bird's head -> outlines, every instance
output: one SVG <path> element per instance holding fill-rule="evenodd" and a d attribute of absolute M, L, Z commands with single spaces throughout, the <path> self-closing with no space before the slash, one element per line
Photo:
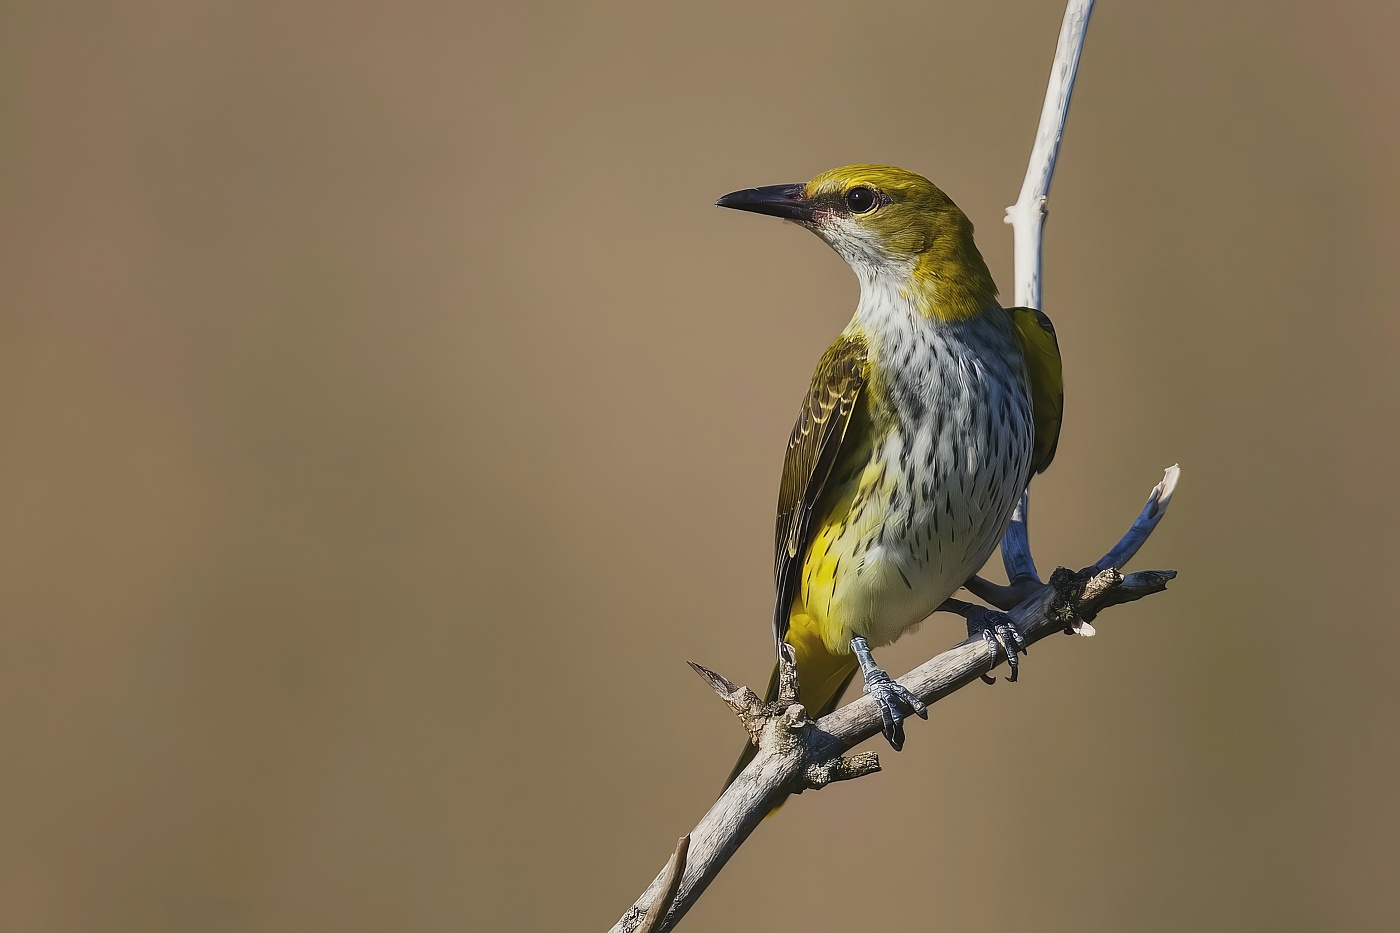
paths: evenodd
<path fill-rule="evenodd" d="M 956 321 L 984 311 L 995 299 L 996 288 L 974 241 L 972 223 L 944 192 L 919 174 L 889 166 L 851 165 L 822 173 L 806 183 L 750 188 L 725 195 L 716 202 L 718 206 L 773 215 L 796 222 L 817 234 L 851 265 L 863 283 L 892 278 L 926 315 Z"/>

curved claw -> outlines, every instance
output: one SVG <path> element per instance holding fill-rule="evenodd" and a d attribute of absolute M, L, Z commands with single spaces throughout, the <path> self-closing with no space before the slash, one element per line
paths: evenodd
<path fill-rule="evenodd" d="M 886 698 L 876 695 L 876 701 L 880 709 L 882 720 L 882 733 L 895 751 L 901 751 L 904 743 L 904 731 L 902 718 L 896 706 Z"/>
<path fill-rule="evenodd" d="M 875 700 L 881 712 L 882 722 L 882 732 L 894 750 L 901 751 L 904 743 L 904 730 L 903 723 L 906 709 L 927 720 L 927 707 L 919 698 L 906 688 L 886 676 L 883 681 L 867 682 L 866 690 Z"/>
<path fill-rule="evenodd" d="M 983 630 L 982 636 L 992 650 L 994 654 L 1000 651 L 1007 659 L 1009 668 L 1008 681 L 1015 683 L 1018 678 L 1018 665 L 1017 652 L 1012 645 L 1008 645 L 1007 637 L 1002 630 L 1005 626 L 997 625 Z"/>
<path fill-rule="evenodd" d="M 999 652 L 1006 657 L 1009 669 L 1008 682 L 1017 682 L 1019 674 L 1018 654 L 1028 654 L 1028 646 L 1024 637 L 1005 613 L 987 610 L 968 615 L 969 636 L 981 635 L 995 654 Z M 995 678 L 985 672 L 980 678 L 987 683 L 995 683 Z"/>

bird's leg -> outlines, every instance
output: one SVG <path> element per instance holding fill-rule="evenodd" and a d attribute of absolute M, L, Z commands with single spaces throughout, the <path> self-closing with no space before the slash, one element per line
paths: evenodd
<path fill-rule="evenodd" d="M 1009 669 L 1008 681 L 1016 682 L 1018 678 L 1018 653 L 1028 654 L 1027 643 L 1008 613 L 970 604 L 964 604 L 965 608 L 959 610 L 966 618 L 969 637 L 982 637 L 995 653 L 999 651 L 1006 656 Z M 988 683 L 994 683 L 996 678 L 984 673 L 981 678 Z"/>
<path fill-rule="evenodd" d="M 894 680 L 883 670 L 877 666 L 865 638 L 857 636 L 852 639 L 851 646 L 859 662 L 864 677 L 865 691 L 874 698 L 880 710 L 882 719 L 882 732 L 894 750 L 900 751 L 904 743 L 903 722 L 906 708 L 927 720 L 927 707 L 916 695 Z"/>

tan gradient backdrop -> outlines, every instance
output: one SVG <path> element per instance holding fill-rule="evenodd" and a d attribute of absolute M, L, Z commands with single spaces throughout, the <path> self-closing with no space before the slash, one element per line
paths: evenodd
<path fill-rule="evenodd" d="M 20 931 L 603 930 L 629 904 L 716 793 L 742 735 L 683 662 L 693 658 L 753 684 L 767 677 L 771 515 L 783 443 L 812 365 L 853 308 L 855 283 L 838 259 L 797 228 L 712 208 L 719 193 L 869 159 L 925 171 L 971 214 L 998 279 L 1009 288 L 1010 237 L 1000 218 L 1019 187 L 1062 8 L 1058 0 L 907 5 L 150 2 L 11 6 L 2 35 L 0 438 L 0 929 Z M 1185 472 L 1175 509 L 1137 564 L 1181 570 L 1169 594 L 1111 613 L 1094 641 L 1051 640 L 1032 653 L 1019 686 L 969 689 L 937 707 L 883 774 L 801 799 L 758 831 L 686 921 L 686 930 L 1363 930 L 1391 924 L 1397 836 L 1396 507 L 1400 107 L 1394 3 L 1104 3 L 1094 17 L 1053 196 L 1045 293 L 1065 350 L 1069 409 L 1057 464 L 1037 486 L 1033 533 L 1042 566 L 1089 562 L 1119 533 L 1168 463 Z M 959 638 L 957 619 L 938 619 L 880 657 L 897 673 Z"/>

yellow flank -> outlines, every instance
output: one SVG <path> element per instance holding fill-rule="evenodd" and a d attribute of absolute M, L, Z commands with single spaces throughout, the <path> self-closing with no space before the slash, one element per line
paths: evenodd
<path fill-rule="evenodd" d="M 878 487 L 885 473 L 873 456 L 860 456 L 860 449 L 872 450 L 876 447 L 868 419 L 860 419 L 865 423 L 852 426 L 864 429 L 847 434 L 856 461 L 866 460 L 866 466 L 851 480 L 828 489 L 815 510 L 817 521 L 813 529 L 811 542 L 801 569 L 800 584 L 790 611 L 790 625 L 796 625 L 798 617 L 824 644 L 830 654 L 848 655 L 850 651 L 846 626 L 833 615 L 833 602 L 837 587 L 843 576 L 858 569 L 861 555 L 854 553 L 859 541 L 879 526 L 884 516 L 878 507 L 865 508 L 866 504 L 877 505 L 881 499 Z"/>

